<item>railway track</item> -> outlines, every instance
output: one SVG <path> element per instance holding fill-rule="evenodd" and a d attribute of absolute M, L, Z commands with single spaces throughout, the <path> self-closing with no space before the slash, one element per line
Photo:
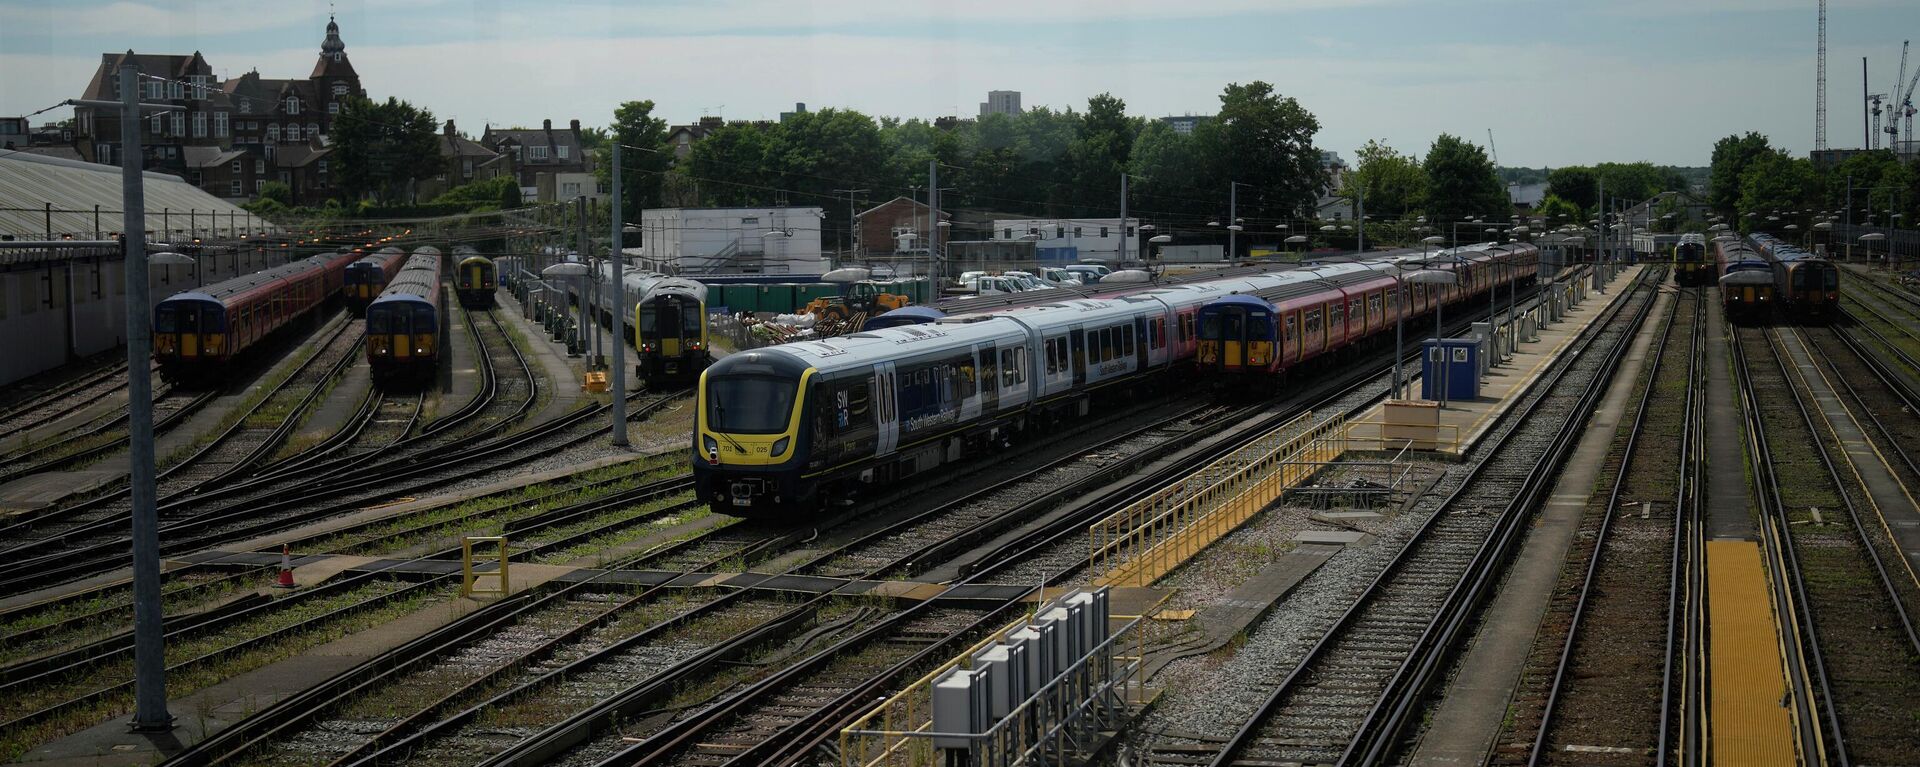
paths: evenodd
<path fill-rule="evenodd" d="M 54 421 L 124 389 L 126 366 L 123 356 L 68 378 L 50 378 L 9 385 L 6 397 L 9 401 L 0 412 L 0 440 L 10 439 L 23 432 Z"/>
<path fill-rule="evenodd" d="M 1279 683 L 1271 688 L 1259 710 L 1222 744 L 1193 743 L 1193 748 L 1218 748 L 1211 762 L 1220 766 L 1244 759 L 1275 762 L 1340 763 L 1385 761 L 1417 714 L 1417 705 L 1428 686 L 1444 672 L 1444 659 L 1493 584 L 1530 508 L 1550 489 L 1550 479 L 1652 304 L 1660 272 L 1649 271 L 1561 359 L 1566 362 L 1531 387 L 1520 405 L 1501 418 L 1488 439 L 1472 450 L 1470 471 L 1441 479 L 1441 485 L 1415 505 L 1428 516 L 1392 562 Z"/>
<path fill-rule="evenodd" d="M 1893 711 L 1913 710 L 1920 702 L 1920 668 L 1915 665 L 1920 639 L 1900 592 L 1901 578 L 1888 569 L 1872 536 L 1884 529 L 1884 520 L 1865 520 L 1852 496 L 1860 492 L 1833 460 L 1838 448 L 1822 430 L 1824 416 L 1811 406 L 1780 345 L 1800 341 L 1797 330 L 1742 329 L 1740 341 L 1758 411 L 1754 422 L 1766 431 L 1768 474 L 1776 480 L 1775 509 L 1784 552 L 1794 566 L 1795 589 L 1804 593 L 1804 622 L 1822 660 L 1819 664 L 1822 703 L 1830 713 L 1828 746 L 1834 763 L 1891 764 L 1920 751 L 1920 733 L 1895 722 Z M 1844 516 L 1830 522 L 1826 515 L 1844 510 Z"/>
<path fill-rule="evenodd" d="M 1599 480 L 1609 489 L 1591 498 L 1567 556 L 1567 564 L 1528 657 L 1490 764 L 1606 763 L 1606 757 L 1564 747 L 1598 744 L 1620 750 L 1618 762 L 1638 764 L 1645 755 L 1666 752 L 1670 642 L 1678 623 L 1679 511 L 1692 500 L 1700 464 L 1692 459 L 1698 421 L 1706 303 L 1699 290 L 1677 290 L 1663 332 L 1644 372 L 1633 416 L 1616 435 Z"/>

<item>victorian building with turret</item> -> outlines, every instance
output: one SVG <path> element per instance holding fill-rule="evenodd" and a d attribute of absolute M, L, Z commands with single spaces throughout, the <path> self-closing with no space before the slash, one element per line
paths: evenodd
<path fill-rule="evenodd" d="M 183 55 L 106 53 L 81 98 L 115 100 L 121 98 L 119 69 L 130 62 L 140 71 L 140 101 L 180 105 L 184 110 L 155 114 L 140 121 L 143 167 L 179 175 L 214 195 L 236 201 L 252 200 L 266 182 L 279 181 L 291 187 L 295 204 L 316 204 L 336 194 L 329 137 L 334 121 L 350 99 L 367 95 L 347 55 L 337 22 L 330 18 L 316 64 L 306 78 L 278 79 L 264 77 L 256 70 L 220 81 L 200 52 Z M 96 163 L 121 164 L 118 111 L 75 107 L 76 146 L 84 157 Z"/>

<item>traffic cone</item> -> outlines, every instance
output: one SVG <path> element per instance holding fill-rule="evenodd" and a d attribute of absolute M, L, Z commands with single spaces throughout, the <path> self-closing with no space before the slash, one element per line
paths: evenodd
<path fill-rule="evenodd" d="M 290 563 L 290 546 L 283 543 L 282 561 L 276 585 L 277 588 L 295 588 L 296 586 Z"/>

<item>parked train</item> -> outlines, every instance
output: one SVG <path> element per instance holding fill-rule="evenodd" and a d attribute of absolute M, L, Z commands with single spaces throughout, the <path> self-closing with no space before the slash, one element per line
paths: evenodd
<path fill-rule="evenodd" d="M 581 280 L 557 279 L 575 306 L 585 302 L 593 306 L 589 313 L 601 325 L 613 329 L 618 321 L 617 336 L 626 340 L 637 352 L 634 373 L 651 387 L 683 385 L 695 382 L 711 361 L 707 310 L 708 290 L 704 284 L 692 279 L 647 272 L 635 267 L 625 267 L 620 283 L 617 304 L 611 297 L 615 295 L 611 262 L 600 261 L 594 274 L 596 291 L 589 301 L 580 297 Z"/>
<path fill-rule="evenodd" d="M 1198 317 L 1203 307 L 1249 287 L 1246 276 L 1221 280 L 1161 286 L 1110 298 L 1071 298 L 1048 304 L 945 317 L 936 321 L 739 352 L 713 363 L 700 378 L 692 461 L 697 494 L 718 512 L 741 516 L 801 515 L 870 486 L 888 486 L 954 461 L 995 449 L 1023 431 L 1089 415 L 1097 398 L 1126 389 L 1145 375 L 1190 366 L 1199 346 Z M 1322 307 L 1347 300 L 1344 290 L 1337 286 L 1321 286 Z M 1370 269 L 1390 277 L 1395 267 L 1385 260 L 1356 264 L 1354 274 Z M 1340 343 L 1350 343 L 1390 325 L 1369 321 L 1361 333 L 1347 333 Z M 1476 288 L 1469 285 L 1432 300 L 1456 301 Z M 1489 274 L 1488 280 L 1518 278 L 1519 269 Z M 1517 257 L 1531 254 L 1531 247 L 1511 251 Z"/>
<path fill-rule="evenodd" d="M 1703 235 L 1696 233 L 1682 234 L 1680 240 L 1674 249 L 1674 278 L 1677 284 L 1683 287 L 1696 287 L 1711 284 L 1708 276 L 1710 272 L 1706 240 Z"/>
<path fill-rule="evenodd" d="M 153 351 L 164 378 L 173 381 L 187 381 L 211 375 L 276 330 L 309 313 L 341 293 L 347 267 L 355 258 L 352 254 L 326 253 L 170 296 L 154 306 Z"/>
<path fill-rule="evenodd" d="M 455 289 L 461 304 L 468 308 L 491 308 L 495 302 L 495 287 L 497 283 L 496 267 L 493 261 L 481 255 L 471 247 L 465 245 L 453 247 L 452 256 L 455 261 Z"/>
<path fill-rule="evenodd" d="M 376 253 L 359 259 L 349 264 L 344 274 L 344 293 L 348 307 L 356 313 L 361 313 L 369 303 L 375 299 L 407 260 L 407 253 L 399 247 L 387 246 Z"/>
<path fill-rule="evenodd" d="M 1206 303 L 1199 311 L 1198 361 L 1201 372 L 1222 375 L 1279 373 L 1355 345 L 1363 338 L 1393 329 L 1401 303 L 1395 300 L 1396 272 L 1418 268 L 1452 272 L 1457 282 L 1450 285 L 1407 284 L 1406 305 L 1407 316 L 1425 316 L 1438 305 L 1451 305 L 1500 285 L 1529 283 L 1537 277 L 1540 251 L 1530 244 L 1488 244 L 1446 251 L 1431 257 L 1409 256 L 1396 259 L 1330 264 L 1313 269 L 1271 273 L 1242 279 L 1248 286 Z"/>
<path fill-rule="evenodd" d="M 1778 310 L 1791 319 L 1817 322 L 1830 320 L 1839 313 L 1838 296 L 1839 269 L 1827 259 L 1767 234 L 1756 234 L 1753 239 L 1757 248 L 1773 262 Z"/>
<path fill-rule="evenodd" d="M 366 355 L 375 380 L 381 382 L 418 382 L 430 379 L 437 369 L 442 346 L 440 336 L 444 325 L 445 307 L 441 285 L 442 255 L 438 249 L 426 245 L 415 251 L 381 293 L 366 309 Z"/>

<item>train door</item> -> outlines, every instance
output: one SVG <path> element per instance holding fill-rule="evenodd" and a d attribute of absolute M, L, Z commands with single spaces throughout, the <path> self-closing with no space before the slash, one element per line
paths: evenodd
<path fill-rule="evenodd" d="M 1133 348 L 1137 349 L 1135 356 L 1135 371 L 1144 371 L 1148 369 L 1151 340 L 1149 332 L 1149 320 L 1144 317 L 1136 317 L 1134 321 L 1133 334 Z"/>
<path fill-rule="evenodd" d="M 978 376 L 979 406 L 977 411 L 991 414 L 998 410 L 999 392 L 1002 384 L 999 372 L 999 351 L 991 344 L 976 347 L 975 352 L 977 358 L 976 369 Z"/>
<path fill-rule="evenodd" d="M 890 454 L 898 447 L 899 431 L 899 422 L 897 410 L 897 394 L 895 366 L 892 362 L 877 363 L 874 369 L 873 401 L 878 420 L 879 435 L 875 455 L 882 456 Z"/>
<path fill-rule="evenodd" d="M 1086 352 L 1085 331 L 1077 327 L 1069 331 L 1069 353 L 1073 385 L 1076 389 L 1082 387 L 1086 384 Z"/>
<path fill-rule="evenodd" d="M 1281 363 L 1283 367 L 1297 361 L 1300 357 L 1299 341 L 1300 337 L 1300 314 L 1297 310 L 1283 315 L 1283 333 L 1281 357 Z"/>

